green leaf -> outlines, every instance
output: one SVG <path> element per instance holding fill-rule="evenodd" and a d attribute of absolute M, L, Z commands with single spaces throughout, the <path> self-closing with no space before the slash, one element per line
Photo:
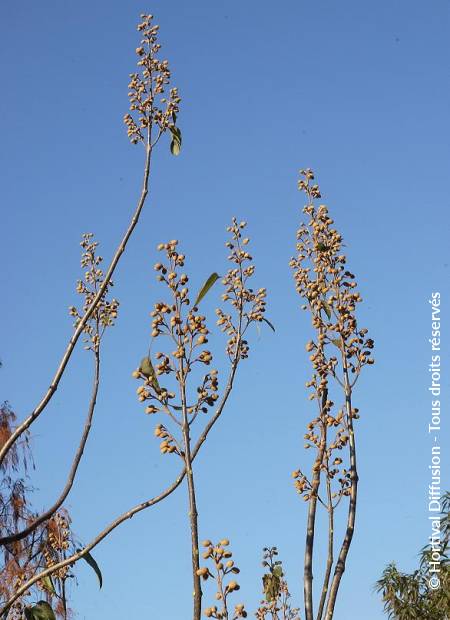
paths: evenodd
<path fill-rule="evenodd" d="M 338 339 L 330 339 L 330 342 L 334 344 L 337 348 L 341 349 L 341 341 Z"/>
<path fill-rule="evenodd" d="M 281 565 L 276 565 L 273 569 L 272 574 L 279 578 L 281 578 L 283 575 L 283 570 Z"/>
<path fill-rule="evenodd" d="M 181 153 L 182 138 L 180 129 L 174 126 L 175 127 L 168 127 L 172 135 L 172 140 L 170 146 L 171 153 L 176 156 L 177 156 Z"/>
<path fill-rule="evenodd" d="M 170 150 L 172 154 L 172 155 L 177 156 L 180 154 L 181 150 L 179 142 L 177 140 L 173 139 L 170 144 Z"/>
<path fill-rule="evenodd" d="M 35 606 L 26 608 L 25 613 L 27 620 L 56 620 L 56 618 L 52 608 L 46 601 L 39 601 Z"/>
<path fill-rule="evenodd" d="M 220 277 L 216 272 L 213 272 L 209 277 L 204 284 L 200 290 L 194 303 L 194 306 L 197 306 L 200 302 L 205 296 L 214 284 Z"/>
<path fill-rule="evenodd" d="M 146 356 L 146 357 L 142 358 L 139 368 L 139 370 L 145 377 L 149 378 L 154 377 L 155 373 L 150 357 Z"/>
<path fill-rule="evenodd" d="M 320 242 L 317 245 L 317 250 L 323 252 L 328 250 L 328 247 L 324 244 Z"/>
<path fill-rule="evenodd" d="M 96 574 L 98 578 L 99 583 L 99 587 L 102 588 L 103 579 L 102 578 L 102 574 L 99 567 L 97 563 L 91 554 L 89 552 L 82 556 L 85 561 L 89 564 Z M 81 549 L 78 549 L 77 552 L 81 552 Z"/>
<path fill-rule="evenodd" d="M 274 333 L 275 331 L 275 327 L 273 325 L 267 318 L 263 317 L 262 316 L 262 320 L 269 325 L 269 326 L 273 331 Z"/>
<path fill-rule="evenodd" d="M 149 356 L 145 356 L 141 361 L 140 365 L 139 370 L 146 378 L 151 379 L 153 388 L 159 393 L 161 390 L 161 388 L 158 381 L 157 376 Z"/>
<path fill-rule="evenodd" d="M 330 306 L 326 301 L 322 300 L 322 306 L 329 320 L 331 320 L 332 311 Z"/>
<path fill-rule="evenodd" d="M 48 574 L 46 576 L 42 578 L 41 582 L 44 588 L 52 594 L 56 594 L 55 588 L 51 578 Z"/>

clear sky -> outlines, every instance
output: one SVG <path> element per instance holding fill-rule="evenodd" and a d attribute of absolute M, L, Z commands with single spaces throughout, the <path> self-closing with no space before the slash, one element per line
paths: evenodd
<path fill-rule="evenodd" d="M 84 231 L 95 231 L 105 257 L 111 256 L 139 194 L 143 152 L 128 143 L 121 118 L 126 111 L 128 74 L 135 69 L 138 13 L 151 11 L 161 28 L 161 40 L 182 98 L 179 120 L 184 140 L 182 156 L 173 159 L 165 141 L 155 157 L 151 196 L 139 228 L 115 276 L 120 316 L 105 345 L 103 379 L 95 424 L 77 482 L 68 502 L 75 531 L 85 543 L 116 515 L 158 492 L 170 482 L 179 465 L 174 458 L 161 456 L 153 432 L 154 423 L 137 401 L 131 372 L 147 349 L 151 305 L 161 296 L 152 270 L 158 242 L 178 238 L 186 252 L 192 283 L 199 285 L 211 271 L 225 271 L 225 228 L 233 215 L 247 220 L 257 269 L 254 284 L 268 287 L 268 316 L 278 331 L 264 330 L 251 341 L 251 359 L 243 364 L 231 402 L 197 460 L 201 538 L 229 537 L 241 572 L 239 597 L 253 613 L 261 593 L 261 547 L 278 545 L 294 599 L 302 608 L 301 584 L 306 506 L 293 491 L 290 473 L 305 461 L 302 438 L 310 407 L 303 386 L 310 373 L 304 344 L 310 337 L 308 316 L 300 312 L 289 267 L 303 200 L 295 187 L 299 167 L 314 168 L 324 199 L 346 241 L 350 268 L 356 273 L 364 300 L 358 316 L 376 341 L 376 365 L 365 370 L 355 397 L 359 409 L 360 497 L 356 532 L 335 614 L 335 620 L 380 620 L 385 616 L 372 586 L 387 563 L 395 559 L 404 571 L 415 567 L 417 553 L 429 535 L 427 503 L 430 454 L 429 420 L 430 294 L 441 291 L 444 317 L 449 315 L 449 50 L 450 5 L 448 1 L 392 0 L 388 2 L 286 0 L 278 3 L 250 0 L 169 2 L 25 0 L 3 5 L 0 29 L 3 96 L 0 100 L 2 237 L 1 399 L 8 398 L 21 419 L 31 410 L 48 386 L 72 329 L 67 307 L 78 301 L 73 289 L 79 274 L 79 238 Z M 102 591 L 86 564 L 79 567 L 72 600 L 79 619 L 137 617 L 177 620 L 190 616 L 191 590 L 185 489 L 125 524 L 94 551 L 105 577 Z M 49 505 L 63 484 L 83 423 L 90 387 L 91 359 L 81 350 L 76 353 L 54 399 L 34 428 L 36 506 Z M 448 450 L 448 372 L 444 362 L 442 446 Z M 448 453 L 443 455 L 444 488 L 449 488 Z M 444 355 L 448 359 L 448 328 L 443 320 Z M 213 313 L 216 302 L 213 292 L 204 307 Z"/>

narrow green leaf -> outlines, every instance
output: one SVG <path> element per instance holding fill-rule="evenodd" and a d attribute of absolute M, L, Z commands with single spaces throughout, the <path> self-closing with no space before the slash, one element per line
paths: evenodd
<path fill-rule="evenodd" d="M 322 300 L 322 306 L 329 320 L 331 320 L 332 311 L 330 306 L 326 301 Z"/>
<path fill-rule="evenodd" d="M 139 370 L 145 377 L 149 378 L 155 375 L 155 373 L 150 357 L 146 356 L 146 357 L 142 358 L 139 368 Z"/>
<path fill-rule="evenodd" d="M 27 620 L 56 620 L 56 618 L 52 608 L 46 601 L 39 601 L 36 605 L 31 608 L 28 608 L 27 611 L 29 612 L 26 616 Z"/>
<path fill-rule="evenodd" d="M 174 126 L 175 127 L 168 127 L 172 135 L 172 140 L 170 146 L 171 153 L 176 156 L 180 155 L 182 142 L 182 137 L 180 129 Z"/>
<path fill-rule="evenodd" d="M 173 139 L 170 144 L 170 150 L 172 154 L 172 155 L 177 156 L 179 155 L 181 151 L 180 144 L 174 139 Z"/>
<path fill-rule="evenodd" d="M 84 560 L 89 564 L 96 574 L 98 578 L 99 583 L 99 587 L 102 588 L 103 579 L 102 578 L 102 574 L 97 563 L 91 554 L 88 551 L 83 557 Z M 81 549 L 78 549 L 77 552 L 81 551 Z"/>
<path fill-rule="evenodd" d="M 200 302 L 205 296 L 214 284 L 220 277 L 217 273 L 213 272 L 209 277 L 204 284 L 200 290 L 194 303 L 194 306 L 197 306 Z"/>
<path fill-rule="evenodd" d="M 43 577 L 41 581 L 44 588 L 52 594 L 56 594 L 56 589 L 55 591 L 54 585 L 50 576 L 46 575 L 47 576 Z"/>
<path fill-rule="evenodd" d="M 161 391 L 161 388 L 158 381 L 157 376 L 149 356 L 145 356 L 141 361 L 140 365 L 139 370 L 144 376 L 152 380 L 152 385 L 158 393 Z"/>
<path fill-rule="evenodd" d="M 273 569 L 273 575 L 280 578 L 283 576 L 283 570 L 281 565 L 276 565 Z"/>
<path fill-rule="evenodd" d="M 262 316 L 262 320 L 269 325 L 269 326 L 273 331 L 274 332 L 276 331 L 274 326 L 273 325 L 267 318 L 263 317 Z"/>

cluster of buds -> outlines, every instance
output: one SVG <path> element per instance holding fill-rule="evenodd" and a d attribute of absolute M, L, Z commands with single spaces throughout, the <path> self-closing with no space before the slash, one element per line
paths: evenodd
<path fill-rule="evenodd" d="M 184 453 L 180 448 L 175 438 L 174 438 L 163 424 L 158 424 L 155 429 L 154 433 L 155 437 L 161 439 L 160 450 L 162 454 L 170 453 L 175 453 L 183 457 L 184 457 Z"/>
<path fill-rule="evenodd" d="M 239 584 L 233 579 L 226 583 L 225 580 L 229 575 L 236 574 L 240 572 L 232 559 L 232 552 L 227 548 L 230 544 L 228 539 L 222 539 L 215 545 L 209 540 L 202 541 L 202 545 L 205 549 L 202 555 L 204 559 L 210 560 L 213 566 L 212 573 L 208 567 L 202 567 L 198 569 L 197 574 L 204 580 L 211 578 L 216 581 L 216 588 L 215 599 L 221 602 L 220 608 L 216 605 L 207 608 L 204 612 L 205 616 L 222 620 L 234 620 L 247 617 L 247 613 L 245 607 L 242 603 L 235 605 L 233 615 L 228 609 L 228 597 L 231 593 L 240 589 Z"/>
<path fill-rule="evenodd" d="M 330 482 L 335 479 L 340 485 L 331 496 L 340 498 L 350 493 L 351 475 L 342 465 L 342 458 L 333 456 L 334 450 L 341 450 L 348 445 L 352 421 L 359 418 L 358 409 L 344 407 L 333 414 L 334 404 L 328 397 L 329 381 L 331 377 L 342 387 L 347 399 L 364 365 L 373 364 L 372 351 L 374 344 L 372 339 L 367 337 L 367 329 L 358 327 L 355 312 L 357 304 L 362 301 L 354 276 L 346 267 L 346 257 L 342 251 L 342 237 L 333 226 L 334 222 L 325 205 L 315 206 L 314 200 L 321 197 L 318 185 L 313 183 L 314 175 L 311 169 L 300 171 L 299 189 L 307 195 L 307 203 L 302 212 L 309 218 L 307 222 L 301 224 L 297 232 L 297 256 L 289 262 L 293 270 L 297 291 L 306 303 L 302 308 L 309 309 L 316 337 L 307 342 L 306 347 L 313 370 L 312 379 L 305 384 L 311 391 L 308 399 L 318 401 L 318 414 L 308 425 L 305 448 L 315 447 L 318 455 L 313 465 L 313 475 L 323 472 Z M 297 492 L 307 501 L 312 497 L 312 482 L 298 469 L 293 475 Z"/>
<path fill-rule="evenodd" d="M 212 369 L 204 374 L 203 366 L 210 366 L 213 360 L 213 353 L 207 348 L 209 333 L 206 317 L 199 309 L 201 301 L 220 276 L 213 272 L 195 296 L 191 297 L 189 276 L 184 272 L 185 254 L 180 251 L 177 239 L 158 244 L 157 249 L 166 255 L 154 265 L 157 280 L 168 288 L 170 300 L 155 302 L 151 315 L 151 328 L 152 348 L 156 340 L 163 336 L 165 343 L 170 343 L 170 350 L 159 351 L 142 359 L 140 366 L 131 375 L 141 382 L 137 390 L 138 401 L 146 403 L 146 414 L 163 413 L 183 429 L 194 422 L 199 413 L 206 413 L 217 404 L 219 397 L 218 370 Z M 261 288 L 256 292 L 247 287 L 247 281 L 254 273 L 251 256 L 243 249 L 249 243 L 249 238 L 242 238 L 242 231 L 246 224 L 233 219 L 232 224 L 227 230 L 232 233 L 232 241 L 226 244 L 232 253 L 228 258 L 237 266 L 230 270 L 222 281 L 226 289 L 222 299 L 231 303 L 232 311 L 227 315 L 221 310 L 216 311 L 219 317 L 218 323 L 228 335 L 227 350 L 233 370 L 240 360 L 248 356 L 248 345 L 244 335 L 250 324 L 264 320 L 266 290 Z M 177 447 L 175 436 L 171 434 L 172 440 L 165 436 L 161 452 L 183 455 L 187 452 Z M 195 380 L 190 375 L 194 369 L 200 372 Z M 177 386 L 171 389 L 163 385 L 171 382 Z"/>
<path fill-rule="evenodd" d="M 32 565 L 27 566 L 26 562 L 21 566 L 11 559 L 6 565 L 2 575 L 3 580 L 6 576 L 9 583 L 4 582 L 1 589 L 2 599 L 8 598 L 20 588 L 25 583 L 34 576 L 36 568 Z M 43 591 L 45 587 L 42 582 L 38 582 L 38 588 Z M 22 604 L 21 602 L 22 596 L 18 603 L 17 611 L 19 612 Z M 31 592 L 29 591 L 23 594 L 23 598 L 30 596 Z M 21 620 L 23 616 L 18 613 L 17 618 Z M 14 615 L 12 612 L 11 614 L 14 619 Z"/>
<path fill-rule="evenodd" d="M 281 617 L 285 620 L 299 620 L 299 608 L 292 608 L 290 602 L 291 597 L 286 580 L 285 580 L 281 561 L 275 559 L 278 554 L 277 547 L 263 548 L 263 560 L 262 565 L 269 570 L 262 578 L 263 584 L 263 590 L 265 596 L 255 614 L 257 620 L 265 620 L 267 616 L 272 619 L 279 618 L 281 613 Z"/>
<path fill-rule="evenodd" d="M 310 341 L 306 349 L 312 353 L 311 358 L 315 372 L 321 377 L 332 374 L 337 363 L 336 355 L 327 356 L 325 352 L 326 345 L 333 345 L 347 360 L 346 364 L 351 373 L 358 374 L 364 365 L 374 363 L 370 352 L 373 348 L 373 340 L 367 337 L 367 329 L 358 329 L 355 313 L 356 305 L 362 301 L 354 275 L 346 269 L 346 257 L 342 252 L 342 237 L 333 226 L 333 220 L 329 215 L 327 207 L 323 205 L 316 207 L 312 202 L 315 197 L 320 195 L 317 185 L 311 186 L 310 181 L 315 178 L 310 169 L 302 172 L 304 176 L 299 185 L 307 196 L 308 202 L 303 211 L 311 219 L 306 223 L 302 223 L 297 232 L 297 257 L 291 259 L 290 265 L 294 271 L 297 292 L 306 300 L 312 315 L 312 324 L 318 333 L 317 342 Z"/>
<path fill-rule="evenodd" d="M 172 298 L 169 304 L 161 301 L 154 304 L 154 308 L 151 314 L 151 336 L 153 342 L 162 336 L 168 337 L 168 341 L 174 344 L 174 350 L 167 352 L 158 352 L 143 359 L 139 367 L 131 375 L 142 382 L 137 391 L 139 401 L 147 404 L 145 411 L 149 414 L 164 413 L 170 416 L 180 426 L 185 412 L 191 425 L 200 412 L 206 413 L 218 400 L 218 372 L 215 368 L 200 377 L 194 395 L 185 402 L 175 402 L 175 393 L 162 385 L 162 380 L 172 374 L 179 386 L 185 386 L 189 375 L 196 366 L 209 366 L 212 360 L 212 353 L 204 347 L 208 341 L 209 331 L 206 324 L 206 317 L 199 312 L 198 306 L 192 305 L 189 297 L 188 276 L 184 273 L 178 273 L 185 265 L 185 255 L 178 250 L 178 240 L 173 240 L 157 245 L 158 251 L 165 253 L 165 260 L 156 263 L 154 268 L 157 273 L 157 280 L 167 286 Z M 162 425 L 158 425 L 155 430 L 155 435 L 163 440 L 161 447 L 162 454 L 175 453 L 184 458 L 184 452 L 178 445 L 174 436 Z"/>
<path fill-rule="evenodd" d="M 313 472 L 321 471 L 328 477 L 329 481 L 336 480 L 338 484 L 337 489 L 332 492 L 331 496 L 334 501 L 337 497 L 338 502 L 342 497 L 350 495 L 351 483 L 351 473 L 344 467 L 339 467 L 343 464 L 343 459 L 339 457 L 333 458 L 333 452 L 336 448 L 340 449 L 348 443 L 348 435 L 342 435 L 341 437 L 337 437 L 334 442 L 330 444 L 326 450 L 321 462 L 316 460 L 312 468 Z M 294 480 L 294 485 L 297 492 L 305 502 L 310 500 L 313 490 L 312 483 L 300 468 L 292 472 L 292 477 Z M 305 447 L 310 447 L 310 444 L 306 444 Z M 320 501 L 324 503 L 319 496 Z"/>
<path fill-rule="evenodd" d="M 222 300 L 231 304 L 235 314 L 225 312 L 221 309 L 217 309 L 216 313 L 218 317 L 217 322 L 223 332 L 229 337 L 226 350 L 230 359 L 239 358 L 247 358 L 249 350 L 248 342 L 242 337 L 246 330 L 251 323 L 265 320 L 264 315 L 266 303 L 266 288 L 261 288 L 255 291 L 247 286 L 248 280 L 254 275 L 255 267 L 252 263 L 252 257 L 248 252 L 246 248 L 250 240 L 248 237 L 243 237 L 243 230 L 248 224 L 243 221 L 239 223 L 234 217 L 231 226 L 227 227 L 227 231 L 231 234 L 231 241 L 226 242 L 226 246 L 231 252 L 227 259 L 237 266 L 229 269 L 222 281 L 226 291 L 222 296 Z"/>
<path fill-rule="evenodd" d="M 152 23 L 153 15 L 143 14 L 137 28 L 142 35 L 139 47 L 136 49 L 138 72 L 130 74 L 129 92 L 130 110 L 124 117 L 128 137 L 133 144 L 143 141 L 145 132 L 150 130 L 153 123 L 159 127 L 159 132 L 162 133 L 169 129 L 174 137 L 179 134 L 181 143 L 181 135 L 176 127 L 176 120 L 179 108 L 180 99 L 177 88 L 170 88 L 168 97 L 164 96 L 169 84 L 171 76 L 168 61 L 159 59 L 158 56 L 161 46 L 158 42 L 158 36 L 159 26 Z"/>
<path fill-rule="evenodd" d="M 46 567 L 48 568 L 64 559 L 68 550 L 73 544 L 69 516 L 64 512 L 59 511 L 46 523 L 46 540 L 42 545 L 42 554 L 44 558 Z M 70 567 L 66 566 L 59 569 L 52 574 L 55 578 L 63 580 L 67 578 Z M 48 590 L 47 584 L 43 582 L 42 586 Z"/>
<path fill-rule="evenodd" d="M 306 475 L 299 469 L 292 472 L 292 477 L 294 480 L 294 485 L 296 490 L 303 498 L 306 502 L 309 498 L 309 494 L 311 490 L 311 485 Z"/>
<path fill-rule="evenodd" d="M 95 255 L 98 242 L 94 241 L 92 233 L 84 233 L 80 244 L 82 248 L 81 266 L 85 271 L 83 280 L 78 280 L 76 288 L 77 293 L 85 297 L 81 313 L 74 305 L 69 308 L 70 315 L 75 318 L 74 327 L 77 328 L 83 316 L 89 309 L 103 282 L 104 274 L 100 266 L 103 260 L 101 256 Z M 102 296 L 88 322 L 84 326 L 86 349 L 98 350 L 101 339 L 107 327 L 113 326 L 118 314 L 119 302 L 115 299 L 107 300 L 108 287 L 114 285 L 111 281 Z"/>

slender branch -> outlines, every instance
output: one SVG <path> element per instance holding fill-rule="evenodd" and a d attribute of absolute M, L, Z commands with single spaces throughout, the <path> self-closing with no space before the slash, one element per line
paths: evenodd
<path fill-rule="evenodd" d="M 239 360 L 238 355 L 233 360 L 228 380 L 221 403 L 218 407 L 198 439 L 191 455 L 193 461 L 201 446 L 206 439 L 210 431 L 220 416 L 231 392 Z"/>
<path fill-rule="evenodd" d="M 198 573 L 199 567 L 198 514 L 196 502 L 196 498 L 194 476 L 192 466 L 190 427 L 188 416 L 186 392 L 186 380 L 189 369 L 184 367 L 183 356 L 179 361 L 179 366 L 178 373 L 182 412 L 182 432 L 184 447 L 184 459 L 187 478 L 189 505 L 189 512 L 188 512 L 191 535 L 191 553 L 193 588 L 193 620 L 201 620 L 201 610 L 202 592 L 200 576 Z M 177 346 L 182 347 L 181 331 L 178 327 L 177 332 Z M 181 313 L 179 298 L 175 298 L 177 309 L 177 313 L 180 317 Z"/>
<path fill-rule="evenodd" d="M 63 577 L 62 581 L 61 590 L 61 597 L 63 605 L 64 616 L 64 620 L 67 620 L 67 600 L 66 595 L 65 580 Z"/>
<path fill-rule="evenodd" d="M 126 231 L 118 246 L 109 266 L 102 284 L 87 311 L 81 319 L 70 340 L 50 385 L 43 398 L 32 412 L 16 429 L 2 447 L 0 451 L 0 467 L 8 452 L 16 441 L 30 426 L 40 415 L 50 401 L 57 389 L 76 344 L 83 331 L 86 324 L 92 315 L 109 285 L 115 269 L 138 222 L 140 215 L 145 203 L 148 192 L 148 185 L 152 150 L 151 143 L 151 127 L 149 127 L 147 132 L 146 149 L 146 155 L 142 190 L 137 206 Z"/>
<path fill-rule="evenodd" d="M 216 567 L 217 579 L 218 589 L 221 595 L 221 599 L 223 604 L 224 618 L 225 620 L 229 620 L 229 616 L 227 602 L 227 598 L 220 569 L 218 567 L 216 563 Z"/>
<path fill-rule="evenodd" d="M 330 478 L 327 475 L 326 483 L 328 504 L 327 508 L 328 512 L 328 542 L 327 561 L 321 596 L 318 610 L 316 620 L 322 620 L 324 610 L 329 586 L 330 577 L 334 559 L 334 510 L 332 498 Z"/>
<path fill-rule="evenodd" d="M 0 538 L 0 545 L 5 545 L 25 538 L 41 524 L 48 520 L 60 507 L 67 497 L 73 485 L 75 479 L 79 464 L 83 455 L 85 447 L 91 428 L 95 408 L 99 385 L 100 369 L 100 353 L 98 349 L 94 349 L 95 361 L 94 378 L 90 403 L 81 439 L 70 470 L 66 484 L 60 495 L 53 505 L 29 524 L 26 528 L 19 532 Z"/>
<path fill-rule="evenodd" d="M 157 496 L 132 508 L 118 517 L 105 528 L 88 544 L 84 548 L 58 563 L 35 575 L 22 585 L 0 610 L 0 617 L 7 612 L 17 599 L 21 596 L 33 585 L 46 576 L 68 565 L 72 565 L 83 557 L 95 547 L 118 526 L 138 513 L 158 503 L 170 495 L 182 482 L 186 474 L 186 468 L 184 467 L 172 484 Z M 237 354 L 233 361 L 229 375 L 228 381 L 220 403 L 217 408 L 215 413 L 202 432 L 191 454 L 191 460 L 194 461 L 201 447 L 212 428 L 222 413 L 229 396 L 231 392 L 239 358 Z"/>
<path fill-rule="evenodd" d="M 325 620 L 332 620 L 333 616 L 336 599 L 340 584 L 345 568 L 346 560 L 353 536 L 356 516 L 357 493 L 358 481 L 355 437 L 353 428 L 351 398 L 351 389 L 348 374 L 347 360 L 343 354 L 343 360 L 346 400 L 346 411 L 349 436 L 350 468 L 350 477 L 351 481 L 349 507 L 347 518 L 347 525 L 345 534 L 337 561 L 330 589 L 325 618 Z"/>
<path fill-rule="evenodd" d="M 304 590 L 305 620 L 313 620 L 313 556 L 317 500 L 321 476 L 321 467 L 326 447 L 326 425 L 322 424 L 321 439 L 318 454 L 315 461 L 313 469 L 313 475 L 311 483 L 311 489 L 308 510 L 305 548 L 304 571 Z M 322 400 L 321 413 L 325 410 L 328 394 L 328 390 L 325 388 L 322 395 Z"/>
<path fill-rule="evenodd" d="M 185 465 L 187 476 L 189 503 L 189 521 L 191 533 L 191 547 L 194 597 L 193 620 L 200 620 L 201 616 L 201 607 L 202 591 L 200 577 L 197 573 L 200 567 L 199 562 L 198 523 L 198 514 L 196 502 L 195 486 L 192 465 L 190 429 L 187 413 L 185 387 L 185 378 L 183 374 L 181 384 L 181 393 L 183 413 L 183 427 L 184 453 Z"/>

